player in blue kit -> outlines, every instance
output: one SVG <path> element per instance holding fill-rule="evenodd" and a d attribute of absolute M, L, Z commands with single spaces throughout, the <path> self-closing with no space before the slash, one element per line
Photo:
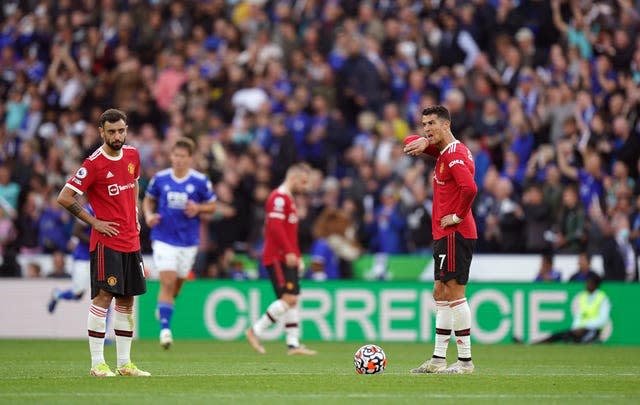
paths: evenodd
<path fill-rule="evenodd" d="M 160 285 L 157 308 L 160 324 L 160 345 L 167 350 L 174 342 L 170 325 L 175 306 L 175 300 L 195 261 L 199 242 L 200 214 L 214 212 L 216 199 L 210 180 L 203 174 L 191 168 L 195 145 L 193 141 L 187 138 L 180 138 L 173 146 L 170 154 L 171 168 L 160 171 L 151 179 L 143 201 L 143 209 L 146 222 L 151 229 L 151 235 L 154 264 L 159 273 Z"/>
<path fill-rule="evenodd" d="M 89 243 L 91 228 L 88 224 L 80 220 L 76 220 L 72 230 L 73 238 L 72 240 L 76 242 L 72 252 L 73 261 L 72 276 L 72 284 L 71 288 L 64 290 L 54 289 L 48 305 L 49 314 L 54 312 L 59 300 L 70 300 L 77 301 L 81 299 L 84 293 L 90 286 L 90 260 Z M 95 215 L 89 204 L 85 204 L 84 207 L 91 215 Z"/>

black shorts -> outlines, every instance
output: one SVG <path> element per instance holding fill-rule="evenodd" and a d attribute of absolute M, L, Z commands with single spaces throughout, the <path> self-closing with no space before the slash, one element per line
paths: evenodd
<path fill-rule="evenodd" d="M 476 241 L 475 239 L 467 239 L 463 237 L 455 231 L 444 238 L 434 241 L 433 246 L 434 268 L 434 279 L 444 282 L 454 279 L 461 285 L 467 284 L 469 277 L 469 272 L 473 251 Z"/>
<path fill-rule="evenodd" d="M 285 293 L 296 295 L 298 295 L 300 291 L 298 269 L 286 266 L 284 263 L 278 262 L 274 262 L 273 264 L 265 266 L 268 273 L 277 298 L 279 298 Z"/>
<path fill-rule="evenodd" d="M 141 255 L 139 251 L 131 252 L 120 252 L 109 248 L 99 243 L 94 251 L 90 252 L 91 292 L 91 298 L 95 298 L 101 289 L 118 296 L 132 296 L 144 294 L 146 291 L 146 280 L 144 274 L 144 267 Z"/>

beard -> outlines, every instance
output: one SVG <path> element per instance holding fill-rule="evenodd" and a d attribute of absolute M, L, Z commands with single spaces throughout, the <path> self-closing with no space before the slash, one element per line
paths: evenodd
<path fill-rule="evenodd" d="M 117 141 L 113 141 L 111 142 L 105 142 L 110 148 L 116 151 L 120 150 L 122 147 L 124 143 L 124 142 Z"/>

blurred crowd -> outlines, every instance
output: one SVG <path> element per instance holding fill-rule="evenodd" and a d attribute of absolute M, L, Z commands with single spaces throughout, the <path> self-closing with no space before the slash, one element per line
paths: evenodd
<path fill-rule="evenodd" d="M 102 110 L 116 106 L 129 116 L 128 142 L 139 149 L 142 161 L 141 192 L 155 172 L 169 166 L 168 150 L 177 136 L 190 136 L 198 145 L 194 166 L 210 176 L 219 200 L 219 210 L 206 221 L 196 273 L 201 277 L 233 277 L 243 271 L 234 254 L 260 255 L 265 199 L 294 161 L 307 161 L 315 168 L 311 193 L 298 197 L 301 249 L 326 265 L 332 253 L 341 264 L 329 277 L 349 277 L 349 262 L 362 253 L 386 254 L 430 252 L 432 160 L 409 158 L 402 153 L 402 138 L 419 130 L 421 108 L 442 103 L 452 112 L 452 133 L 473 151 L 479 192 L 474 207 L 479 232 L 478 252 L 602 254 L 609 279 L 637 280 L 637 255 L 640 250 L 640 2 L 635 0 L 427 0 L 423 1 L 217 0 L 185 1 L 157 0 L 3 0 L 0 21 L 0 237 L 6 274 L 16 254 L 69 252 L 71 218 L 54 200 L 67 178 L 101 142 L 95 125 Z M 144 250 L 149 252 L 148 230 L 142 230 Z M 341 226 L 326 226 L 338 218 Z"/>

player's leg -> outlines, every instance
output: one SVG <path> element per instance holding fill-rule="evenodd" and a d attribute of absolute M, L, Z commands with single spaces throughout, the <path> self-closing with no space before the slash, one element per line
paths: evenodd
<path fill-rule="evenodd" d="M 435 342 L 433 355 L 429 358 L 418 367 L 411 370 L 412 373 L 433 373 L 441 371 L 446 368 L 446 355 L 453 325 L 453 319 L 449 304 L 445 296 L 445 287 L 441 280 L 444 276 L 447 265 L 448 250 L 447 239 L 445 238 L 434 241 L 434 248 L 433 252 L 434 262 L 434 283 L 433 298 L 435 302 Z"/>
<path fill-rule="evenodd" d="M 575 341 L 574 335 L 571 330 L 566 330 L 564 331 L 556 332 L 541 340 L 531 343 L 534 344 L 542 344 L 560 342 L 570 342 Z"/>
<path fill-rule="evenodd" d="M 458 360 L 442 372 L 461 374 L 469 374 L 473 372 L 474 368 L 471 355 L 471 312 L 466 297 L 466 286 L 468 279 L 474 241 L 465 239 L 455 232 L 449 238 L 449 258 L 454 261 L 448 265 L 448 273 L 444 276 L 445 292 L 445 297 L 449 303 L 452 314 L 453 322 L 453 328 L 455 335 L 458 353 Z"/>
<path fill-rule="evenodd" d="M 122 262 L 122 270 L 125 281 L 125 286 L 122 294 L 116 296 L 116 302 L 114 314 L 114 331 L 116 336 L 117 370 L 118 374 L 125 376 L 150 376 L 150 373 L 139 369 L 131 360 L 131 348 L 134 332 L 133 306 L 134 302 L 134 296 L 146 293 L 146 283 L 144 273 L 144 266 L 139 252 L 124 253 L 114 252 L 120 255 Z"/>
<path fill-rule="evenodd" d="M 284 285 L 282 289 L 281 300 L 285 302 L 288 307 L 287 311 L 283 314 L 282 318 L 285 328 L 287 351 L 288 355 L 315 355 L 316 351 L 311 350 L 300 344 L 300 318 L 298 306 L 298 299 L 300 291 L 299 272 L 298 268 L 283 266 Z"/>
<path fill-rule="evenodd" d="M 259 340 L 264 331 L 272 325 L 280 320 L 289 308 L 289 304 L 281 298 L 286 288 L 284 265 L 283 263 L 276 262 L 271 265 L 266 266 L 272 285 L 276 294 L 277 299 L 270 304 L 264 314 L 254 323 L 252 327 L 248 328 L 245 334 L 250 344 L 256 352 L 262 354 L 267 353 Z"/>
<path fill-rule="evenodd" d="M 157 312 L 160 325 L 160 346 L 167 350 L 173 343 L 173 338 L 171 328 L 171 321 L 175 307 L 175 297 L 177 296 L 181 254 L 181 248 L 159 241 L 154 241 L 152 245 L 153 251 L 153 257 L 155 266 L 159 271 L 160 288 L 158 293 L 157 306 Z"/>
<path fill-rule="evenodd" d="M 412 373 L 436 373 L 446 368 L 446 356 L 448 345 L 450 339 L 452 326 L 452 318 L 450 309 L 446 300 L 444 300 L 444 284 L 437 279 L 434 284 L 433 297 L 436 305 L 435 312 L 435 342 L 432 356 L 429 358 L 418 367 L 411 370 Z"/>
<path fill-rule="evenodd" d="M 80 260 L 76 260 L 73 265 L 72 278 L 72 286 L 65 290 L 54 289 L 48 304 L 48 309 L 49 313 L 53 313 L 59 300 L 74 300 L 76 301 L 81 299 L 85 291 L 90 285 L 90 270 L 89 261 Z"/>
<path fill-rule="evenodd" d="M 175 305 L 175 291 L 178 277 L 177 276 L 177 272 L 173 270 L 159 271 L 160 288 L 158 295 L 158 299 L 157 310 L 159 315 L 160 329 L 160 344 L 164 349 L 168 349 L 173 342 L 171 330 L 171 321 Z"/>
<path fill-rule="evenodd" d="M 104 258 L 103 245 L 99 244 L 91 254 L 90 268 L 91 282 L 91 293 L 92 303 L 89 308 L 87 324 L 92 367 L 89 375 L 101 377 L 110 377 L 115 375 L 106 363 L 104 357 L 104 347 L 106 331 L 106 321 L 108 309 L 113 298 L 113 294 L 109 290 L 109 286 L 106 282 L 105 262 Z"/>
<path fill-rule="evenodd" d="M 298 294 L 284 293 L 281 299 L 285 301 L 289 306 L 289 308 L 282 317 L 284 323 L 286 336 L 287 352 L 288 355 L 315 355 L 317 352 L 306 347 L 300 343 L 300 318 L 298 306 Z"/>
<path fill-rule="evenodd" d="M 92 367 L 91 365 L 90 375 L 100 377 L 110 377 L 115 375 L 106 363 L 104 356 L 104 350 L 106 330 L 106 322 L 108 309 L 113 297 L 111 293 L 100 289 L 97 294 L 93 299 L 89 311 L 87 324 Z"/>

